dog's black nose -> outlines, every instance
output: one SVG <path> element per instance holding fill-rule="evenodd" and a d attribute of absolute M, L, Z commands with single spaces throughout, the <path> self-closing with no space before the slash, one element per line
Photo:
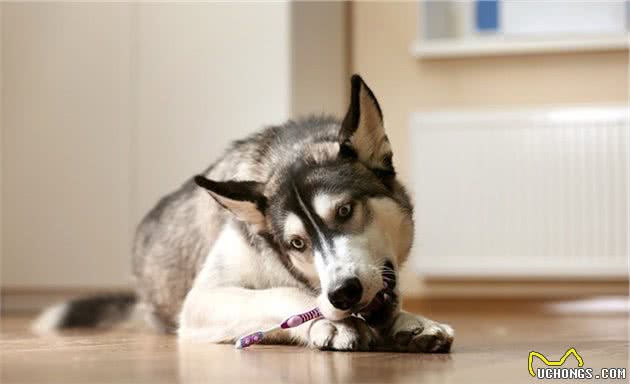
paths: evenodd
<path fill-rule="evenodd" d="M 347 310 L 356 304 L 361 300 L 363 289 L 360 280 L 354 276 L 353 278 L 347 279 L 343 281 L 331 291 L 329 292 L 328 297 L 329 300 L 334 307 L 341 310 Z"/>

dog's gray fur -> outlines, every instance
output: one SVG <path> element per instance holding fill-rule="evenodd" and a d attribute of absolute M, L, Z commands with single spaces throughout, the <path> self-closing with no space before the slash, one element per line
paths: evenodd
<path fill-rule="evenodd" d="M 139 225 L 133 246 L 133 272 L 137 282 L 137 303 L 150 323 L 163 331 L 178 332 L 182 338 L 230 342 L 248 332 L 275 324 L 287 316 L 318 304 L 327 317 L 273 338 L 271 342 L 290 342 L 328 349 L 445 352 L 450 349 L 454 333 L 450 327 L 400 310 L 396 271 L 405 260 L 410 250 L 413 230 L 411 202 L 403 187 L 396 179 L 389 142 L 384 132 L 381 110 L 371 91 L 358 75 L 352 77 L 352 97 L 348 113 L 343 122 L 327 116 L 311 117 L 268 128 L 234 144 L 212 165 L 195 179 L 188 180 L 176 191 L 160 200 Z M 362 301 L 350 310 L 338 310 L 325 298 L 337 282 L 351 276 L 359 276 L 364 288 Z M 107 319 L 91 319 L 83 324 L 65 322 L 74 311 L 71 302 L 59 315 L 53 327 L 60 328 L 79 325 L 93 325 Z M 327 205 L 337 197 L 355 210 L 347 222 L 337 217 L 338 206 Z M 387 292 L 385 303 L 373 311 L 360 311 L 377 296 Z M 297 232 L 304 245 L 304 249 L 291 248 Z M 104 306 L 104 298 L 93 301 L 95 306 Z M 84 312 L 91 300 L 82 300 Z M 328 208 L 334 218 L 324 218 Z M 131 306 L 134 302 L 127 297 L 125 303 Z M 382 291 L 383 281 L 389 286 Z"/>

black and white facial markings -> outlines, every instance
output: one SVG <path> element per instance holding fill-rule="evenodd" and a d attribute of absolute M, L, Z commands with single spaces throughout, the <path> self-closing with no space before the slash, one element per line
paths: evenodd
<path fill-rule="evenodd" d="M 327 180 L 312 174 L 298 182 L 294 182 L 281 207 L 270 206 L 282 219 L 274 220 L 275 230 L 281 233 L 285 248 L 293 264 L 306 276 L 315 279 L 322 292 L 318 302 L 328 318 L 342 318 L 347 312 L 336 308 L 329 302 L 328 294 L 344 281 L 357 277 L 361 283 L 362 293 L 356 308 L 367 305 L 384 286 L 380 268 L 388 261 L 395 263 L 406 255 L 411 239 L 410 219 L 405 208 L 399 205 L 382 185 L 378 186 L 378 179 L 367 172 L 360 177 L 341 178 L 334 180 L 335 172 L 329 173 L 313 172 L 322 176 L 328 174 Z M 341 174 L 353 175 L 347 170 Z"/>
<path fill-rule="evenodd" d="M 319 304 L 326 317 L 333 319 L 344 317 L 348 311 L 335 308 L 326 295 L 345 281 L 356 277 L 360 282 L 360 299 L 352 309 L 367 305 L 383 287 L 382 266 L 389 261 L 396 266 L 406 258 L 412 239 L 411 208 L 405 193 L 395 179 L 391 148 L 385 132 L 381 109 L 372 92 L 358 75 L 351 78 L 351 100 L 347 115 L 339 126 L 337 137 L 326 137 L 302 147 L 302 151 L 293 163 L 274 172 L 267 183 L 244 181 L 215 182 L 198 176 L 196 183 L 205 188 L 216 201 L 233 213 L 236 218 L 253 226 L 256 231 L 275 242 L 274 246 L 313 287 L 320 290 Z"/>

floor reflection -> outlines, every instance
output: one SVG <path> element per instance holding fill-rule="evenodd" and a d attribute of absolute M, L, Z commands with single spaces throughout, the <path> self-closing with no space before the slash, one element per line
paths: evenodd
<path fill-rule="evenodd" d="M 453 359 L 452 355 L 423 355 L 401 354 L 324 352 L 296 347 L 278 349 L 270 346 L 256 346 L 246 350 L 237 350 L 229 345 L 218 345 L 199 343 L 181 342 L 178 346 L 179 376 L 182 383 L 219 381 L 228 382 L 286 383 L 323 383 L 380 382 L 385 376 L 388 383 L 415 382 L 445 377 L 445 373 L 452 369 Z"/>

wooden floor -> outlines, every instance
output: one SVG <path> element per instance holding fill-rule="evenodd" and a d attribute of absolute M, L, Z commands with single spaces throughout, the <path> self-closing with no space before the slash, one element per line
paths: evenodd
<path fill-rule="evenodd" d="M 194 344 L 178 344 L 175 337 L 127 330 L 104 332 L 77 332 L 61 336 L 41 338 L 28 334 L 28 317 L 6 316 L 2 321 L 0 361 L 1 383 L 101 383 L 110 382 L 133 383 L 212 383 L 216 382 L 297 383 L 530 383 L 538 381 L 529 375 L 527 365 L 529 352 L 533 350 L 542 353 L 550 360 L 557 360 L 571 347 L 575 347 L 584 360 L 584 366 L 598 370 L 603 367 L 628 367 L 628 312 L 623 310 L 601 312 L 601 310 L 524 301 L 441 301 L 430 303 L 414 303 L 414 309 L 455 326 L 456 336 L 453 351 L 449 355 L 321 352 L 294 347 L 276 346 L 254 347 L 248 350 L 236 350 L 230 345 Z M 571 359 L 565 366 L 576 367 L 576 361 Z M 536 359 L 535 366 L 543 364 Z M 627 380 L 609 381 L 619 383 Z"/>

